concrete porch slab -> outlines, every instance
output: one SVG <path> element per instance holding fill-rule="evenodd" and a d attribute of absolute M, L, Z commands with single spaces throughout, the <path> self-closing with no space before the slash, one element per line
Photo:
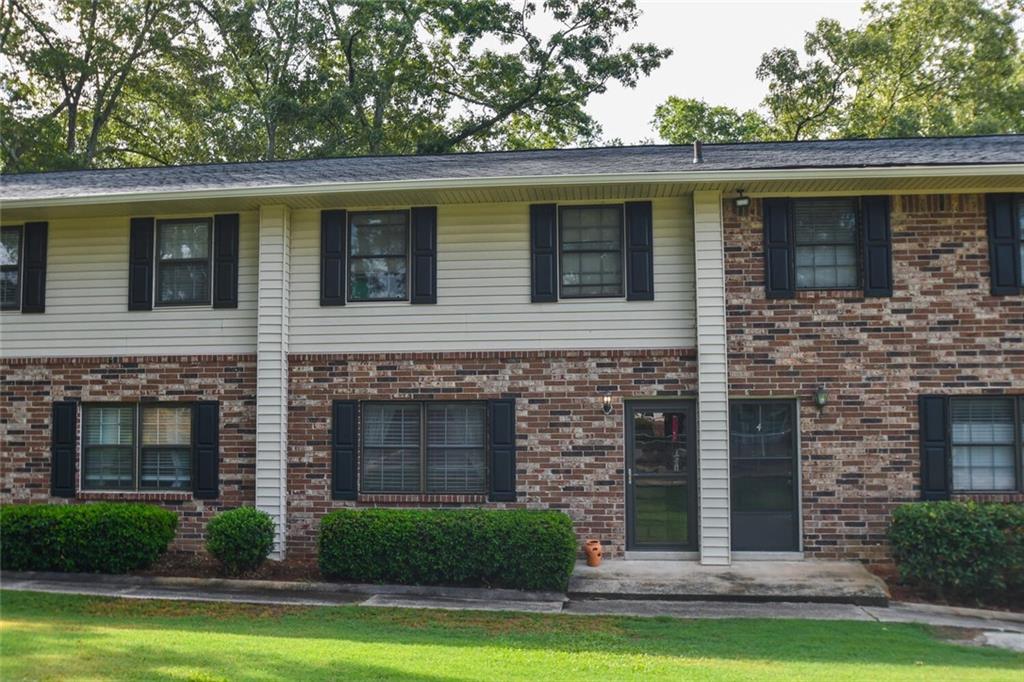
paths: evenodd
<path fill-rule="evenodd" d="M 884 582 L 869 572 L 860 563 L 823 561 L 736 561 L 730 566 L 707 566 L 691 561 L 648 561 L 610 560 L 595 569 L 579 561 L 569 584 L 569 598 L 632 599 L 718 601 L 768 601 L 838 603 L 878 606 L 887 606 L 889 595 Z"/>

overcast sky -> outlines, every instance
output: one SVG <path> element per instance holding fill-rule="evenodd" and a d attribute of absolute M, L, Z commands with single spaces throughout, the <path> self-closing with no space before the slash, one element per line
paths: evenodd
<path fill-rule="evenodd" d="M 763 0 L 721 0 L 714 2 L 691 0 L 638 0 L 643 12 L 636 29 L 624 38 L 631 42 L 652 42 L 675 51 L 649 78 L 642 79 L 635 90 L 614 86 L 606 94 L 592 97 L 587 109 L 603 126 L 605 139 L 621 138 L 627 144 L 657 137 L 649 122 L 656 106 L 671 95 L 700 99 L 743 109 L 755 107 L 766 94 L 765 86 L 754 75 L 762 54 L 774 47 L 802 48 L 804 36 L 821 17 L 835 18 L 849 28 L 859 23 L 861 1 L 774 2 Z"/>

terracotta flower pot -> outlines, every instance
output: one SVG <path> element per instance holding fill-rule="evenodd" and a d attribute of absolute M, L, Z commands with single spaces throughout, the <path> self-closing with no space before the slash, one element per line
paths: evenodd
<path fill-rule="evenodd" d="M 600 565 L 602 558 L 602 547 L 599 540 L 588 540 L 585 544 L 586 561 L 588 566 L 595 567 Z"/>

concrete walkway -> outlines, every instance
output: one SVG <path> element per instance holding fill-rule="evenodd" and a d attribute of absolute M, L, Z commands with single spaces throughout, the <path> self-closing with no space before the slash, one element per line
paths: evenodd
<path fill-rule="evenodd" d="M 735 601 L 811 602 L 873 606 L 886 606 L 889 595 L 884 582 L 872 574 L 860 563 L 832 561 L 737 561 L 726 567 L 705 565 L 691 561 L 611 560 L 594 569 L 579 561 L 570 582 L 569 596 L 582 598 Z"/>
<path fill-rule="evenodd" d="M 780 618 L 914 623 L 1008 633 L 1012 642 L 1024 647 L 1024 614 L 895 602 L 887 608 L 861 605 L 762 601 L 754 603 L 738 601 L 702 601 L 609 599 L 577 597 L 567 598 L 559 593 L 469 588 L 343 584 L 130 576 L 94 576 L 70 574 L 4 572 L 0 577 L 0 588 L 12 590 L 93 595 L 124 598 L 184 600 L 306 606 L 329 606 L 347 604 L 371 607 L 429 608 L 585 615 L 666 616 L 689 619 L 706 618 Z"/>

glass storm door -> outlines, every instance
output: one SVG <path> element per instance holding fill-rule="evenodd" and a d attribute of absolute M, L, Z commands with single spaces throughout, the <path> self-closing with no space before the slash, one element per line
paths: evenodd
<path fill-rule="evenodd" d="M 797 428 L 796 402 L 789 400 L 735 400 L 730 403 L 730 454 L 732 549 L 739 551 L 799 551 Z"/>
<path fill-rule="evenodd" d="M 649 402 L 628 404 L 626 425 L 627 507 L 627 548 L 633 550 L 691 550 L 696 548 L 696 437 L 695 416 L 692 403 Z"/>

